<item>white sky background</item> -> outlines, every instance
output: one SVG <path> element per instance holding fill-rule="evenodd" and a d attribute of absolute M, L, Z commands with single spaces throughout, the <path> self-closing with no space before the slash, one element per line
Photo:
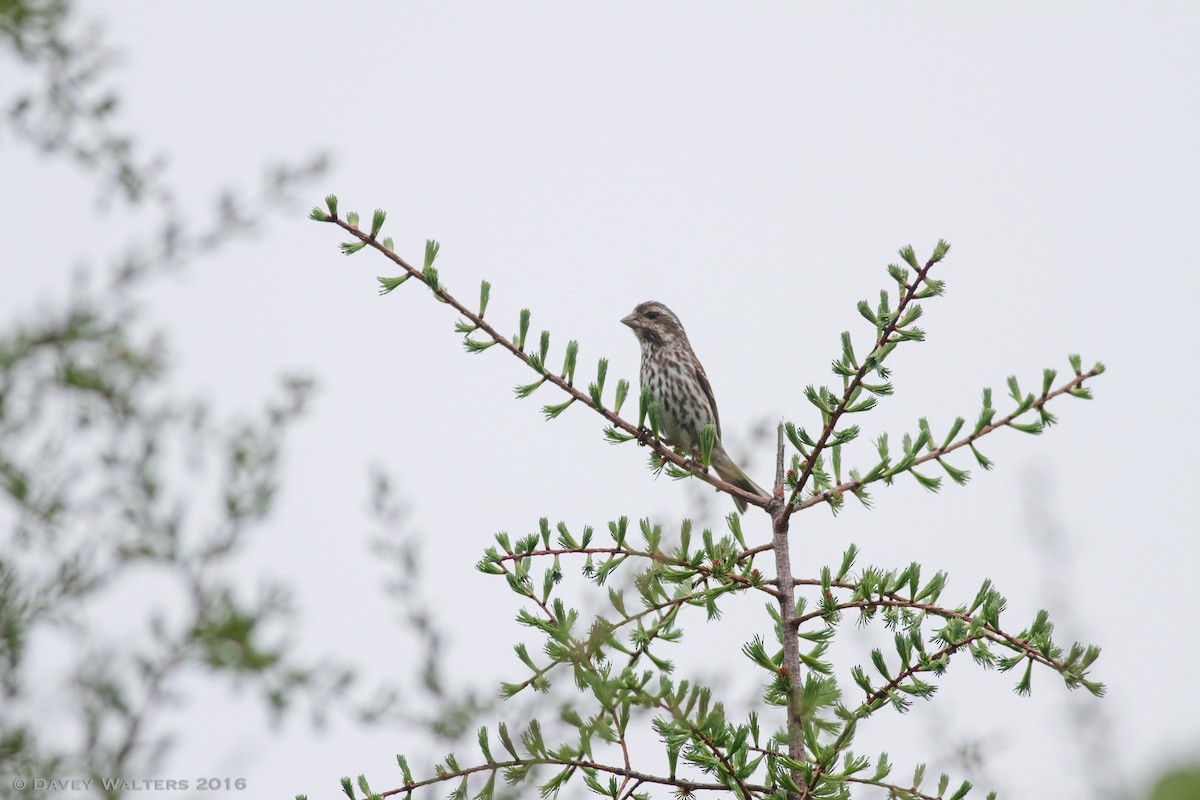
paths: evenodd
<path fill-rule="evenodd" d="M 291 443 L 281 509 L 248 556 L 254 571 L 296 584 L 309 648 L 362 657 L 369 675 L 404 675 L 411 664 L 367 546 L 366 465 L 377 460 L 397 479 L 439 578 L 428 586 L 449 628 L 452 674 L 481 686 L 524 676 L 513 655 L 515 596 L 472 566 L 495 531 L 530 532 L 541 515 L 581 526 L 649 514 L 675 529 L 691 494 L 644 470 L 645 450 L 605 444 L 599 418 L 578 407 L 547 424 L 538 410 L 552 392 L 514 403 L 510 388 L 532 374 L 498 350 L 468 357 L 451 329 L 455 317 L 414 284 L 378 299 L 373 276 L 392 272 L 377 255 L 340 256 L 336 229 L 305 220 L 308 207 L 334 191 L 346 210 L 388 209 L 386 232 L 415 261 L 427 236 L 443 242 L 440 271 L 451 292 L 472 300 L 483 277 L 494 284 L 489 317 L 511 332 L 523 306 L 552 334 L 553 363 L 570 337 L 582 342 L 578 383 L 587 384 L 599 355 L 610 357 L 609 386 L 636 377 L 637 343 L 618 320 L 642 299 L 661 299 L 680 315 L 715 387 L 729 447 L 745 457 L 753 423 L 783 417 L 814 425 L 803 386 L 835 380 L 827 368 L 847 327 L 863 353 L 870 330 L 853 306 L 889 283 L 883 268 L 907 242 L 924 258 L 940 236 L 954 245 L 939 273 L 949 293 L 925 306 L 928 342 L 899 349 L 892 364 L 898 393 L 866 417 L 858 465 L 870 464 L 876 434 L 912 432 L 923 414 L 940 435 L 956 415 L 975 418 L 981 386 L 993 386 L 1002 411 L 1008 374 L 1033 391 L 1046 365 L 1068 372 L 1068 352 L 1108 364 L 1092 402 L 1057 400 L 1058 425 L 1041 438 L 999 431 L 981 447 L 998 468 L 932 497 L 910 479 L 877 491 L 874 512 L 851 503 L 836 522 L 819 508 L 795 517 L 796 571 L 814 575 L 855 541 L 861 563 L 949 570 L 948 604 L 968 600 L 987 576 L 1010 598 L 1006 626 L 1018 631 L 1047 603 L 1065 643 L 1079 637 L 1105 648 L 1094 675 L 1110 686 L 1105 701 L 1070 695 L 1051 672 L 1035 673 L 1033 698 L 1014 699 L 1015 675 L 984 674 L 960 655 L 934 701 L 896 722 L 867 724 L 857 749 L 874 754 L 887 740 L 901 780 L 919 758 L 944 756 L 958 738 L 982 741 L 992 785 L 1009 797 L 1083 795 L 1066 707 L 1096 702 L 1113 718 L 1122 773 L 1136 784 L 1175 760 L 1197 757 L 1200 722 L 1179 705 L 1194 677 L 1195 646 L 1187 629 L 1199 548 L 1190 500 L 1196 484 L 1193 351 L 1200 83 L 1200 13 L 1194 5 L 1090 3 L 978 5 L 592 4 L 204 3 L 104 2 L 85 5 L 120 51 L 124 120 L 149 151 L 169 154 L 172 182 L 199 210 L 224 185 L 251 186 L 263 164 L 329 149 L 336 167 L 307 199 L 250 244 L 203 261 L 147 298 L 178 356 L 177 387 L 203 392 L 225 411 L 256 408 L 285 369 L 313 372 L 321 392 Z M 243 699 L 219 695 L 186 708 L 168 777 L 247 776 L 257 796 L 340 796 L 337 777 L 366 771 L 378 791 L 400 784 L 394 753 L 421 754 L 423 739 L 394 730 L 269 731 Z M 29 313 L 61 289 L 72 265 L 104 263 L 130 231 L 92 215 L 93 195 L 72 169 L 8 145 L 0 154 L 0 231 L 6 252 L 0 314 Z M 734 664 L 757 683 L 734 690 L 747 697 L 760 679 L 735 648 L 768 625 L 756 599 L 714 626 L 695 614 L 680 663 Z M 1051 604 L 1044 551 L 1029 533 L 1027 483 L 1041 475 L 1072 554 L 1070 608 Z M 769 450 L 748 457 L 755 478 L 767 483 Z M 750 515 L 748 538 L 766 539 L 765 517 Z M 721 660 L 695 643 L 729 643 Z"/>

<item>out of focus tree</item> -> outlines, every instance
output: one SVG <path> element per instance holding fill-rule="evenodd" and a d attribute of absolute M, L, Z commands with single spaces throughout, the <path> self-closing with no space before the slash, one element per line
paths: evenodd
<path fill-rule="evenodd" d="M 118 92 L 109 85 L 112 57 L 96 27 L 88 26 L 63 0 L 0 0 L 1 147 L 31 158 L 66 159 L 93 183 L 108 214 L 136 214 L 148 238 L 122 246 L 109 263 L 93 263 L 57 298 L 4 320 L 0 328 L 0 731 L 0 793 L 13 792 L 18 779 L 73 777 L 104 779 L 92 791 L 109 798 L 123 795 L 118 778 L 149 776 L 172 744 L 169 711 L 199 679 L 254 690 L 276 716 L 303 699 L 317 716 L 352 683 L 350 670 L 297 652 L 285 635 L 294 618 L 285 587 L 267 582 L 249 591 L 230 576 L 247 542 L 271 512 L 277 494 L 281 452 L 290 427 L 304 409 L 312 381 L 302 376 L 283 376 L 277 398 L 231 419 L 215 419 L 202 400 L 172 390 L 166 337 L 139 307 L 145 292 L 163 273 L 237 242 L 301 184 L 324 169 L 323 157 L 271 168 L 260 187 L 226 192 L 207 219 L 185 218 L 160 158 L 148 156 L 120 126 Z M 0 254 L 5 270 L 69 271 L 62 265 L 20 262 L 12 252 Z"/>

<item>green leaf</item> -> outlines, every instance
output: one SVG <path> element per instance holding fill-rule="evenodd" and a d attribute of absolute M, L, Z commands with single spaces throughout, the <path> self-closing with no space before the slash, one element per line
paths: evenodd
<path fill-rule="evenodd" d="M 491 285 L 489 281 L 481 280 L 479 310 L 478 315 L 481 319 L 484 317 L 490 298 L 490 293 Z"/>
<path fill-rule="evenodd" d="M 309 218 L 315 221 L 322 222 L 332 221 L 330 217 L 325 211 L 318 207 L 314 207 L 309 214 Z"/>
<path fill-rule="evenodd" d="M 596 381 L 590 384 L 588 388 L 589 396 L 598 409 L 603 407 L 602 397 L 608 364 L 607 358 L 600 358 L 598 364 Z"/>
<path fill-rule="evenodd" d="M 939 457 L 937 460 L 952 480 L 959 485 L 965 485 L 970 479 L 970 472 L 954 467 Z"/>
<path fill-rule="evenodd" d="M 623 378 L 618 381 L 614 405 L 614 413 L 619 414 L 625 400 L 627 396 L 630 384 L 626 379 Z"/>
<path fill-rule="evenodd" d="M 985 388 L 983 391 L 983 403 L 979 418 L 977 420 L 973 433 L 973 435 L 979 435 L 992 421 L 996 412 L 992 404 L 992 392 L 990 388 Z"/>
<path fill-rule="evenodd" d="M 620 431 L 613 426 L 608 426 L 603 429 L 603 434 L 606 440 L 614 444 L 620 444 L 637 438 L 632 435 L 626 434 Z"/>
<path fill-rule="evenodd" d="M 331 218 L 337 219 L 338 213 L 338 199 L 335 195 L 331 194 L 324 198 Z"/>
<path fill-rule="evenodd" d="M 433 292 L 436 297 L 441 290 L 440 279 L 438 271 L 432 264 L 427 264 L 424 269 L 422 275 L 426 283 Z"/>
<path fill-rule="evenodd" d="M 740 515 L 734 512 L 730 512 L 725 518 L 727 525 L 738 544 L 745 550 L 747 546 L 741 526 L 741 519 Z M 690 519 L 689 522 L 689 531 L 690 529 Z"/>
<path fill-rule="evenodd" d="M 1033 663 L 1032 659 L 1027 659 L 1026 668 L 1021 679 L 1018 682 L 1014 690 L 1019 696 L 1027 696 L 1031 694 L 1031 687 L 1032 669 Z"/>
<path fill-rule="evenodd" d="M 529 329 L 531 313 L 530 309 L 526 308 L 521 310 L 519 320 L 519 330 L 518 334 L 515 338 L 518 350 L 524 351 L 527 334 Z"/>
<path fill-rule="evenodd" d="M 913 295 L 914 299 L 924 299 L 943 295 L 945 290 L 945 285 L 944 281 L 937 280 L 926 277 L 923 282 L 925 288 L 917 292 Z"/>
<path fill-rule="evenodd" d="M 640 391 L 639 402 L 638 429 L 642 429 L 646 427 L 646 423 L 652 400 L 651 389 L 647 386 L 643 386 Z"/>
<path fill-rule="evenodd" d="M 440 251 L 440 245 L 436 240 L 430 239 L 426 241 L 424 260 L 424 268 L 427 270 L 432 267 Z"/>
<path fill-rule="evenodd" d="M 880 324 L 878 319 L 872 311 L 867 300 L 861 300 L 856 306 L 859 313 L 873 325 L 880 328 Z"/>
<path fill-rule="evenodd" d="M 359 224 L 359 214 L 356 212 L 349 212 L 347 215 L 347 223 L 351 226 L 356 228 Z"/>
<path fill-rule="evenodd" d="M 701 431 L 701 450 L 702 464 L 705 469 L 711 468 L 712 453 L 716 440 L 716 428 L 711 424 L 706 424 Z"/>
<path fill-rule="evenodd" d="M 957 790 L 950 796 L 949 800 L 962 800 L 974 786 L 968 781 L 964 780 Z"/>
<path fill-rule="evenodd" d="M 504 747 L 508 751 L 512 758 L 516 759 L 520 758 L 519 754 L 510 737 L 506 724 L 502 721 L 498 726 L 498 734 Z M 407 782 L 411 783 L 411 780 Z"/>
<path fill-rule="evenodd" d="M 923 315 L 923 307 L 917 303 L 909 306 L 904 315 L 898 323 L 898 328 L 904 328 L 910 325 Z M 913 336 L 918 340 L 923 340 L 924 336 L 922 331 L 919 336 Z"/>
<path fill-rule="evenodd" d="M 488 738 L 488 732 L 486 726 L 482 726 L 477 733 L 477 741 L 486 761 L 489 765 L 495 762 L 490 750 Z"/>
<path fill-rule="evenodd" d="M 414 783 L 413 777 L 407 760 L 402 754 L 397 754 L 396 758 L 398 765 L 401 769 L 404 782 L 406 786 Z"/>
<path fill-rule="evenodd" d="M 497 344 L 496 340 L 483 342 L 472 339 L 466 336 L 463 341 L 464 347 L 469 353 L 480 353 Z"/>
<path fill-rule="evenodd" d="M 828 391 L 823 390 L 819 391 L 814 385 L 810 384 L 804 390 L 806 399 L 822 413 L 823 417 L 827 417 L 832 414 L 833 409 L 827 398 Z"/>
<path fill-rule="evenodd" d="M 381 209 L 376 209 L 373 214 L 370 238 L 375 239 L 379 233 L 383 225 L 387 215 L 385 211 Z"/>
<path fill-rule="evenodd" d="M 560 404 L 554 405 L 547 405 L 543 406 L 542 411 L 548 420 L 554 419 L 561 414 L 571 405 L 575 402 L 576 398 L 572 397 Z"/>
<path fill-rule="evenodd" d="M 380 285 L 379 295 L 385 295 L 397 288 L 411 277 L 408 273 L 404 275 L 396 277 L 386 277 L 380 276 L 376 278 Z"/>
<path fill-rule="evenodd" d="M 577 340 L 570 340 L 568 343 L 564 360 L 564 364 L 561 375 L 567 378 L 568 385 L 573 385 L 573 382 L 576 365 L 579 346 Z"/>
<path fill-rule="evenodd" d="M 965 423 L 964 417 L 957 417 L 952 425 L 950 430 L 943 442 L 940 449 L 944 450 L 952 444 L 954 439 L 962 428 Z"/>
<path fill-rule="evenodd" d="M 811 438 L 804 429 L 796 427 L 794 423 L 790 422 L 785 422 L 785 432 L 792 445 L 800 452 L 807 454 L 806 445 L 811 448 L 815 446 L 815 442 Z"/>
<path fill-rule="evenodd" d="M 877 398 L 873 395 L 868 395 L 864 400 L 859 403 L 845 406 L 845 413 L 861 413 L 873 409 L 877 404 Z"/>
<path fill-rule="evenodd" d="M 858 368 L 858 363 L 853 348 L 851 336 L 848 330 L 841 333 L 842 352 L 843 362 L 848 366 Z"/>
<path fill-rule="evenodd" d="M 945 240 L 939 239 L 930 260 L 935 263 L 941 261 L 948 253 L 951 246 Z"/>
<path fill-rule="evenodd" d="M 1041 396 L 1046 396 L 1050 391 L 1053 385 L 1054 380 L 1057 375 L 1057 371 L 1051 368 L 1047 368 L 1043 370 L 1043 379 Z"/>
<path fill-rule="evenodd" d="M 980 466 L 985 470 L 989 470 L 994 466 L 994 462 L 984 456 L 976 447 L 973 443 L 969 445 L 972 452 Z"/>
<path fill-rule="evenodd" d="M 910 245 L 904 245 L 898 252 L 902 259 L 914 269 L 919 271 L 921 269 L 921 265 L 916 256 L 913 247 Z"/>
<path fill-rule="evenodd" d="M 494 769 L 490 774 L 488 779 L 478 793 L 474 796 L 474 800 L 494 800 L 495 794 L 495 786 L 497 773 Z"/>
<path fill-rule="evenodd" d="M 523 399 L 529 396 L 544 384 L 549 378 L 543 377 L 538 380 L 530 384 L 524 385 L 519 385 L 514 388 L 514 392 L 519 399 Z"/>
<path fill-rule="evenodd" d="M 909 473 L 920 483 L 922 487 L 931 492 L 936 492 L 940 490 L 941 486 L 941 477 L 930 477 L 918 472 L 914 469 L 908 469 Z"/>

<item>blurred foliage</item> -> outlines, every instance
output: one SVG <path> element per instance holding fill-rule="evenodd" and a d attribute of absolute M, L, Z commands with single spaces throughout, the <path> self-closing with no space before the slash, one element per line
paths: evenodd
<path fill-rule="evenodd" d="M 1149 800 L 1200 800 L 1200 766 L 1194 765 L 1169 771 L 1160 778 L 1154 786 L 1149 795 Z"/>
<path fill-rule="evenodd" d="M 166 338 L 139 305 L 154 276 L 234 243 L 325 166 L 323 156 L 270 169 L 257 192 L 231 191 L 219 198 L 210 220 L 183 219 L 163 175 L 164 158 L 144 158 L 132 134 L 117 125 L 117 91 L 108 85 L 111 56 L 96 28 L 79 21 L 70 3 L 53 0 L 0 0 L 0 59 L 14 80 L 4 87 L 0 144 L 67 159 L 97 183 L 99 197 L 158 220 L 148 240 L 128 244 L 105 270 L 92 267 L 76 277 L 62 297 L 5 320 L 0 328 L 0 695 L 0 774 L 30 779 L 57 776 L 110 779 L 151 774 L 173 743 L 169 712 L 186 702 L 181 689 L 213 681 L 259 694 L 271 718 L 304 701 L 317 721 L 347 693 L 354 673 L 341 665 L 299 653 L 290 635 L 298 619 L 286 589 L 263 575 L 249 589 L 244 578 L 246 542 L 264 525 L 275 505 L 284 443 L 311 394 L 312 380 L 302 376 L 282 377 L 278 394 L 259 411 L 217 420 L 205 401 L 174 391 Z M 47 271 L 62 267 L 16 262 L 6 253 L 8 268 Z M 118 798 L 124 789 L 95 786 L 98 795 Z"/>

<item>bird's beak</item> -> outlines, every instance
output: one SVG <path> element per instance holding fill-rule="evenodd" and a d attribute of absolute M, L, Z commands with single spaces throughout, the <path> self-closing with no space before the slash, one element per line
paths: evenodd
<path fill-rule="evenodd" d="M 630 313 L 630 314 L 621 319 L 622 324 L 634 329 L 640 327 L 635 313 Z"/>

